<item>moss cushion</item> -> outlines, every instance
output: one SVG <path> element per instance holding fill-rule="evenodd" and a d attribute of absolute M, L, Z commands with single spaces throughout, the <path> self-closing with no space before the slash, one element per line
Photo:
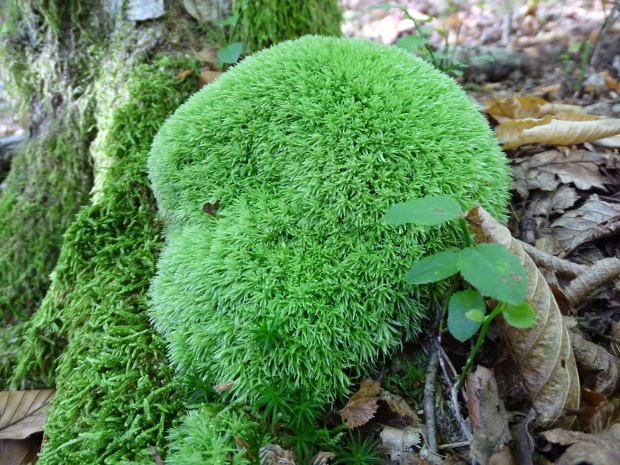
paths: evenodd
<path fill-rule="evenodd" d="M 291 393 L 302 392 L 326 402 L 350 389 L 351 377 L 367 372 L 380 357 L 399 347 L 403 340 L 415 338 L 430 301 L 441 296 L 442 286 L 407 286 L 404 275 L 416 258 L 461 244 L 457 227 L 427 228 L 411 225 L 394 227 L 380 221 L 391 204 L 428 195 L 449 194 L 467 208 L 477 201 L 502 220 L 505 211 L 510 183 L 506 161 L 483 117 L 453 80 L 403 50 L 358 40 L 307 36 L 256 53 L 191 98 L 162 126 L 153 143 L 149 163 L 149 173 L 160 210 L 165 218 L 167 239 L 151 289 L 151 315 L 156 327 L 168 340 L 170 361 L 180 374 L 192 374 L 211 384 L 234 380 L 233 396 L 241 400 L 254 400 L 268 384 L 286 385 Z"/>

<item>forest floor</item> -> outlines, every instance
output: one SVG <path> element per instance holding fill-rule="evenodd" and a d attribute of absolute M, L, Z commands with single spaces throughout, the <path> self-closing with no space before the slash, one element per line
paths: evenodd
<path fill-rule="evenodd" d="M 502 0 L 392 1 L 393 5 L 407 7 L 408 14 L 431 29 L 426 34 L 433 49 L 443 49 L 447 41 L 449 54 L 462 59 L 492 54 L 496 61 L 474 60 L 459 81 L 491 123 L 510 160 L 515 182 L 509 234 L 518 239 L 537 265 L 558 303 L 556 326 L 569 333 L 580 377 L 576 378 L 554 344 L 521 346 L 507 335 L 492 331 L 475 363 L 494 369 L 494 373 L 477 374 L 479 399 L 459 403 L 453 388 L 470 349 L 445 334 L 439 350 L 432 336 L 423 343 L 439 358 L 439 391 L 435 401 L 437 418 L 424 417 L 425 429 L 410 417 L 417 414 L 380 391 L 378 380 L 367 383 L 352 398 L 358 412 L 366 408 L 373 413 L 362 427 L 371 433 L 379 432 L 394 464 L 464 464 L 472 458 L 486 464 L 492 455 L 498 464 L 568 463 L 586 452 L 592 464 L 620 464 L 620 395 L 620 129 L 620 14 L 605 27 L 612 12 L 613 2 L 577 0 L 571 2 Z M 369 9 L 377 0 L 341 0 L 345 21 L 343 27 L 345 35 L 390 44 L 415 32 L 414 22 L 405 18 L 402 9 Z M 408 371 L 414 356 L 406 351 L 386 369 L 404 381 L 386 383 L 381 387 L 404 397 L 402 386 L 418 383 L 417 395 L 405 398 L 419 412 L 429 371 Z M 567 426 L 574 417 L 573 432 L 533 425 L 532 409 L 569 410 L 568 420 L 558 419 L 559 426 Z M 0 81 L 0 138 L 18 134 L 24 131 L 12 113 Z M 439 437 L 437 457 L 415 448 L 430 431 Z M 535 337 L 540 341 L 552 336 L 552 328 L 546 328 Z M 577 389 L 582 403 L 572 404 L 569 393 Z M 436 421 L 437 431 L 428 430 L 429 421 Z M 373 419 L 375 411 L 378 399 L 381 407 Z M 521 348 L 521 360 L 514 352 Z"/>

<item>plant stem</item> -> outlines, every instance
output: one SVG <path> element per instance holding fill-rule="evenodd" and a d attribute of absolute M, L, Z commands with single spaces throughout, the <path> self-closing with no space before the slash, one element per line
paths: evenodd
<path fill-rule="evenodd" d="M 506 304 L 500 301 L 493 311 L 485 318 L 475 345 L 471 352 L 463 369 L 456 387 L 456 391 L 459 392 L 462 388 L 467 374 L 477 353 L 484 342 L 485 337 L 489 327 L 494 318 L 502 312 Z"/>
<path fill-rule="evenodd" d="M 467 221 L 463 218 L 459 218 L 459 224 L 463 233 L 466 248 L 467 247 L 471 247 L 474 245 L 472 240 Z"/>

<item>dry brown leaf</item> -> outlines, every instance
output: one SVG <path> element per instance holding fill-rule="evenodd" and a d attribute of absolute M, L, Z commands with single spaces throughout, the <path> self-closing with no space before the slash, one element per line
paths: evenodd
<path fill-rule="evenodd" d="M 602 394 L 591 390 L 586 387 L 582 387 L 581 392 L 582 401 L 578 415 L 580 430 L 587 433 L 596 433 L 604 430 L 613 424 L 618 423 L 620 416 L 620 396 L 616 395 L 609 398 Z"/>
<path fill-rule="evenodd" d="M 378 408 L 379 395 L 381 391 L 380 382 L 366 377 L 361 383 L 360 390 L 353 395 L 348 402 L 345 407 L 341 410 L 340 414 L 347 427 L 351 428 L 355 428 L 365 424 L 373 418 Z"/>
<path fill-rule="evenodd" d="M 595 152 L 583 150 L 571 150 L 566 153 L 558 150 L 548 150 L 529 157 L 516 159 L 513 171 L 515 178 L 516 189 L 523 198 L 528 198 L 530 190 L 539 189 L 546 191 L 555 191 L 561 183 L 566 184 L 573 183 L 578 189 L 585 190 L 596 189 L 605 190 L 607 185 L 617 184 L 617 180 L 601 172 L 614 164 L 613 160 Z"/>
<path fill-rule="evenodd" d="M 508 229 L 499 223 L 480 206 L 476 206 L 465 215 L 478 242 L 497 242 L 503 245 L 520 259 L 528 275 L 528 286 L 525 300 L 536 310 L 536 324 L 528 329 L 518 329 L 510 326 L 499 316 L 497 322 L 505 342 L 518 366 L 527 392 L 537 413 L 540 424 L 547 425 L 556 423 L 565 424 L 572 424 L 573 418 L 562 418 L 563 413 L 568 410 L 576 410 L 579 405 L 579 379 L 567 329 L 564 325 L 559 308 L 548 285 L 532 260 L 525 252 L 517 240 L 513 239 Z"/>
<path fill-rule="evenodd" d="M 564 295 L 575 308 L 606 283 L 613 280 L 620 280 L 620 259 L 613 257 L 609 257 L 598 261 L 594 264 L 586 271 L 580 274 L 574 279 L 570 283 L 563 291 Z"/>
<path fill-rule="evenodd" d="M 567 254 L 574 250 L 579 246 L 587 242 L 601 238 L 603 234 L 608 233 L 604 229 L 609 225 L 617 222 L 620 217 L 620 205 L 608 203 L 601 200 L 596 195 L 592 195 L 580 208 L 569 211 L 553 222 L 548 232 L 561 243 Z"/>
<path fill-rule="evenodd" d="M 395 413 L 409 425 L 414 426 L 419 426 L 421 422 L 417 414 L 406 402 L 402 397 L 393 394 L 387 391 L 381 391 L 379 398 L 382 402 L 385 402 L 390 410 Z"/>
<path fill-rule="evenodd" d="M 36 462 L 38 458 L 37 455 L 40 450 L 40 444 L 30 438 L 22 440 L 8 439 L 0 439 L 0 464 L 5 465 L 18 465 L 31 464 Z"/>
<path fill-rule="evenodd" d="M 200 73 L 198 77 L 198 84 L 199 88 L 201 88 L 209 84 L 219 77 L 220 75 L 221 77 L 222 72 L 218 71 L 206 70 Z"/>
<path fill-rule="evenodd" d="M 41 432 L 46 418 L 46 413 L 50 400 L 54 397 L 55 390 L 30 390 L 28 391 L 6 391 L 0 392 L 0 439 L 24 439 L 36 432 Z"/>
<path fill-rule="evenodd" d="M 199 51 L 192 50 L 192 54 L 196 59 L 209 67 L 212 71 L 218 71 L 217 66 L 214 65 L 217 61 L 217 51 L 221 48 L 218 46 L 209 48 L 205 48 Z"/>
<path fill-rule="evenodd" d="M 578 432 L 567 431 L 559 429 L 550 430 L 542 433 L 542 435 L 548 442 L 565 446 L 570 445 L 556 463 L 558 465 L 577 465 L 586 463 L 589 465 L 608 465 L 620 463 L 620 431 L 620 424 L 610 426 L 610 428 L 598 434 L 590 434 Z"/>
<path fill-rule="evenodd" d="M 610 347 L 609 345 L 610 353 L 616 357 L 620 357 L 620 322 L 612 322 L 610 326 Z"/>
<path fill-rule="evenodd" d="M 296 465 L 295 458 L 293 452 L 284 449 L 278 445 L 268 444 L 260 449 L 259 453 L 261 465 Z"/>
<path fill-rule="evenodd" d="M 467 377 L 468 408 L 473 429 L 473 435 L 470 450 L 472 457 L 482 464 L 493 463 L 514 465 L 508 446 L 512 439 L 508 426 L 508 417 L 503 404 L 499 398 L 496 382 L 492 371 L 479 365 L 474 373 L 469 373 Z"/>
<path fill-rule="evenodd" d="M 390 457 L 391 463 L 397 465 L 415 465 L 417 462 L 414 456 L 415 451 L 420 449 L 423 437 L 423 432 L 421 428 L 407 427 L 403 429 L 399 429 L 388 426 L 385 426 L 380 435 L 383 445 Z"/>
<path fill-rule="evenodd" d="M 496 136 L 504 149 L 508 149 L 530 144 L 570 145 L 596 141 L 596 140 L 620 134 L 620 119 L 604 119 L 596 117 L 597 119 L 585 121 L 574 121 L 560 120 L 549 115 L 539 119 L 524 119 L 502 122 L 496 129 Z"/>
<path fill-rule="evenodd" d="M 571 341 L 576 360 L 583 378 L 583 382 L 585 386 L 594 391 L 607 395 L 616 392 L 620 387 L 620 360 L 615 357 L 602 347 L 586 340 L 578 334 L 571 332 Z"/>
<path fill-rule="evenodd" d="M 559 276 L 563 276 L 572 279 L 581 273 L 586 272 L 589 268 L 589 267 L 571 262 L 546 253 L 528 244 L 521 243 L 522 247 L 535 262 L 539 266 L 547 269 Z"/>
<path fill-rule="evenodd" d="M 334 453 L 328 452 L 323 452 L 321 451 L 316 454 L 313 458 L 311 464 L 314 465 L 325 465 L 336 457 Z"/>
<path fill-rule="evenodd" d="M 593 141 L 593 143 L 600 147 L 612 149 L 616 149 L 620 148 L 620 135 L 617 135 L 609 137 L 600 139 Z"/>
<path fill-rule="evenodd" d="M 583 108 L 577 105 L 557 104 L 553 104 L 539 97 L 528 96 L 522 97 L 518 96 L 514 96 L 509 98 L 500 98 L 494 97 L 487 101 L 485 111 L 491 115 L 508 117 L 512 119 L 539 118 L 549 114 L 553 115 L 571 113 L 583 113 Z"/>

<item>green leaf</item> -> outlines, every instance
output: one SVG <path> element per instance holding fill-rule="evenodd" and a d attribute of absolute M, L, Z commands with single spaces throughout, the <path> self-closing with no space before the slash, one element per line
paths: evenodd
<path fill-rule="evenodd" d="M 527 275 L 518 258 L 501 245 L 496 243 L 484 243 L 460 251 L 458 257 L 458 268 L 464 278 L 484 295 L 506 303 L 517 305 L 523 301 L 527 288 Z"/>
<path fill-rule="evenodd" d="M 481 55 L 473 57 L 467 61 L 472 62 L 478 60 L 483 60 L 491 62 L 496 60 L 495 59 L 493 56 L 486 54 L 485 55 Z"/>
<path fill-rule="evenodd" d="M 401 203 L 393 204 L 382 219 L 389 224 L 396 225 L 400 225 L 408 223 L 414 223 L 428 226 L 437 225 L 459 217 L 462 211 L 460 206 L 452 197 L 445 195 L 420 198 Z"/>
<path fill-rule="evenodd" d="M 408 36 L 402 37 L 397 40 L 395 44 L 396 46 L 404 49 L 410 52 L 416 52 L 423 46 L 429 42 L 429 38 L 421 37 L 414 35 L 410 35 Z"/>
<path fill-rule="evenodd" d="M 482 323 L 483 322 L 486 314 L 479 309 L 473 309 L 469 311 L 464 315 L 469 319 L 469 320 Z"/>
<path fill-rule="evenodd" d="M 235 26 L 237 23 L 239 19 L 239 15 L 232 15 L 227 18 L 223 20 L 217 21 L 215 24 L 223 27 L 228 25 L 231 26 Z"/>
<path fill-rule="evenodd" d="M 241 53 L 242 49 L 242 42 L 235 42 L 223 47 L 217 51 L 217 57 L 219 62 L 230 64 L 233 64 L 237 62 Z"/>
<path fill-rule="evenodd" d="M 375 5 L 368 7 L 368 10 L 374 10 L 378 9 L 385 10 L 389 10 L 395 8 L 400 8 L 399 6 L 395 6 L 388 3 L 382 3 L 384 4 Z"/>
<path fill-rule="evenodd" d="M 502 312 L 503 317 L 508 324 L 516 328 L 528 328 L 534 325 L 536 321 L 536 313 L 529 303 L 523 302 L 517 305 L 506 304 Z"/>
<path fill-rule="evenodd" d="M 439 281 L 458 273 L 457 262 L 458 255 L 452 251 L 445 251 L 425 257 L 415 263 L 407 274 L 407 282 L 410 284 L 422 284 Z"/>
<path fill-rule="evenodd" d="M 447 323 L 449 332 L 458 340 L 463 342 L 473 336 L 478 330 L 483 322 L 479 321 L 474 321 L 466 316 L 469 314 L 480 312 L 484 315 L 485 307 L 484 299 L 480 293 L 473 290 L 470 289 L 454 293 L 450 299 L 448 306 L 448 318 Z"/>

